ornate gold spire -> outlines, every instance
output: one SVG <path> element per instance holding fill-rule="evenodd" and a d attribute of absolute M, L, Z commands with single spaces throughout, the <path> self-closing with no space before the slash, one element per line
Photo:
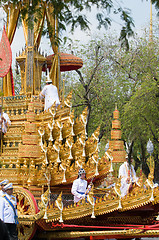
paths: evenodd
<path fill-rule="evenodd" d="M 153 41 L 153 37 L 152 26 L 152 0 L 150 0 L 150 28 L 149 41 L 152 42 Z"/>
<path fill-rule="evenodd" d="M 124 162 L 125 160 L 125 156 L 126 154 L 124 148 L 124 144 L 122 140 L 121 139 L 121 133 L 122 135 L 121 128 L 121 123 L 119 119 L 119 112 L 117 108 L 117 104 L 115 104 L 115 111 L 113 112 L 113 116 L 114 120 L 113 118 L 112 122 L 111 139 L 109 143 L 112 150 L 113 162 Z"/>
<path fill-rule="evenodd" d="M 117 110 L 117 103 L 115 103 L 115 110 Z"/>

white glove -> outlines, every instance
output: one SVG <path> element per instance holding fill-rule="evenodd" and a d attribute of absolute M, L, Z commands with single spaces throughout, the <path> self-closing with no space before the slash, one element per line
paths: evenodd
<path fill-rule="evenodd" d="M 89 191 L 91 189 L 92 185 L 89 184 L 88 187 Z"/>
<path fill-rule="evenodd" d="M 82 196 L 82 199 L 85 199 L 86 195 L 84 193 Z"/>

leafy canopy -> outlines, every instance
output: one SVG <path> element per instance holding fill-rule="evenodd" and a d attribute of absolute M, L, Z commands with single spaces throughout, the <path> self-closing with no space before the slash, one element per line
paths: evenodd
<path fill-rule="evenodd" d="M 12 4 L 16 7 L 21 5 L 21 12 L 23 19 L 27 14 L 30 25 L 32 25 L 32 17 L 36 11 L 36 17 L 33 19 L 36 21 L 42 17 L 42 9 L 44 4 L 53 4 L 54 9 L 52 14 L 57 16 L 58 20 L 59 30 L 66 30 L 66 28 L 69 24 L 71 27 L 71 31 L 74 31 L 75 28 L 79 27 L 83 30 L 89 29 L 90 25 L 87 16 L 87 11 L 91 11 L 95 6 L 96 10 L 96 18 L 98 22 L 98 26 L 99 30 L 103 25 L 106 29 L 112 22 L 111 15 L 116 15 L 120 16 L 122 23 L 120 38 L 122 45 L 125 45 L 128 49 L 128 37 L 132 36 L 133 34 L 134 21 L 131 17 L 131 13 L 130 10 L 125 8 L 121 6 L 121 1 L 105 0 L 64 0 L 66 1 L 60 0 L 19 0 L 10 0 L 12 1 L 1 0 L 0 3 L 1 7 L 6 7 Z"/>

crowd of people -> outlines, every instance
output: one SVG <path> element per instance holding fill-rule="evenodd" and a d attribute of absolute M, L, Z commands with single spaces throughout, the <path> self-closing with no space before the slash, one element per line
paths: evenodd
<path fill-rule="evenodd" d="M 16 198 L 17 197 L 13 196 L 13 184 L 11 183 L 6 179 L 1 182 L 0 183 L 1 188 L 0 193 L 0 231 L 1 235 L 0 239 L 3 240 L 18 240 L 17 226 L 18 222 L 17 211 L 17 203 Z"/>

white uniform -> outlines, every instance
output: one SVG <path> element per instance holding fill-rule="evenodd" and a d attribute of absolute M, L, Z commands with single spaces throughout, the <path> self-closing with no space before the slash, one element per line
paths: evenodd
<path fill-rule="evenodd" d="M 11 122 L 7 113 L 2 113 L 3 116 L 5 120 L 4 119 L 1 127 L 1 123 L 0 126 L 0 130 L 2 128 L 2 132 L 5 133 L 7 132 L 7 126 L 12 124 L 11 123 Z M 0 114 L 0 119 L 1 117 L 1 112 Z"/>
<path fill-rule="evenodd" d="M 87 181 L 85 180 L 81 180 L 83 179 L 79 178 L 75 180 L 74 181 L 72 187 L 71 192 L 74 196 L 74 202 L 77 202 L 82 199 L 83 193 L 84 195 L 87 189 Z"/>
<path fill-rule="evenodd" d="M 55 102 L 57 106 L 58 105 L 60 104 L 58 93 L 57 87 L 51 84 L 48 85 L 46 85 L 43 89 L 40 94 L 40 98 L 45 97 L 45 105 L 44 110 L 48 110 L 48 108 L 50 108 Z"/>
<path fill-rule="evenodd" d="M 129 190 L 130 183 L 127 183 L 128 173 L 129 166 L 127 162 L 125 162 L 120 166 L 119 171 L 119 177 L 121 177 L 121 189 L 120 187 L 121 192 L 121 196 L 124 197 L 128 192 L 128 188 Z M 132 183 L 136 183 L 138 180 L 137 176 L 136 178 L 136 173 L 134 169 L 134 167 L 135 166 L 131 165 L 130 176 L 130 182 Z"/>
<path fill-rule="evenodd" d="M 13 209 L 6 199 L 4 197 L 0 196 L 0 219 L 5 223 L 15 223 L 15 214 Z M 5 194 L 10 201 L 11 201 L 15 208 L 15 210 L 17 205 L 16 196 L 15 198 L 12 194 L 11 196 L 6 193 L 7 194 Z M 16 213 L 17 215 L 17 211 L 16 209 Z"/>

